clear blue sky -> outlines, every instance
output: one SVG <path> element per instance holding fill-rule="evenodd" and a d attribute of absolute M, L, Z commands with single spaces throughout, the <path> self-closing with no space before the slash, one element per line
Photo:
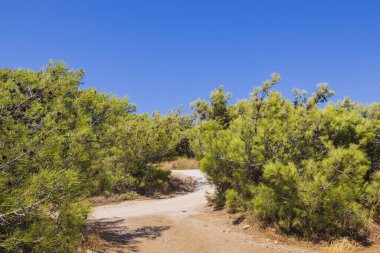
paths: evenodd
<path fill-rule="evenodd" d="M 138 107 L 139 112 L 160 110 L 165 113 L 170 108 L 176 108 L 181 104 L 188 108 L 189 103 L 197 98 L 208 98 L 210 91 L 222 84 L 234 94 L 233 99 L 246 98 L 254 86 L 259 84 L 273 72 L 279 72 L 283 77 L 278 89 L 289 98 L 292 87 L 299 87 L 313 92 L 317 83 L 327 81 L 336 92 L 335 100 L 348 96 L 363 103 L 378 102 L 380 97 L 380 0 L 337 1 L 331 0 L 306 0 L 250 1 L 228 0 L 116 1 L 63 1 L 1 1 L 0 28 L 0 67 L 19 67 L 37 69 L 47 64 L 49 59 L 60 59 L 74 68 L 84 68 L 86 75 L 84 87 L 92 87 L 121 96 L 127 95 Z"/>

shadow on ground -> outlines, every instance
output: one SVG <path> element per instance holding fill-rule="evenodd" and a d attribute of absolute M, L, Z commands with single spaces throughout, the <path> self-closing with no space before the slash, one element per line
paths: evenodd
<path fill-rule="evenodd" d="M 154 239 L 161 236 L 163 231 L 168 230 L 171 226 L 145 226 L 135 229 L 130 229 L 124 225 L 124 219 L 120 219 L 118 220 L 99 220 L 87 225 L 85 229 L 87 233 L 95 234 L 102 242 L 102 248 L 112 248 L 114 252 L 125 252 L 125 250 L 129 250 L 126 252 L 138 252 L 139 239 Z M 98 251 L 99 252 L 107 252 L 105 251 Z"/>

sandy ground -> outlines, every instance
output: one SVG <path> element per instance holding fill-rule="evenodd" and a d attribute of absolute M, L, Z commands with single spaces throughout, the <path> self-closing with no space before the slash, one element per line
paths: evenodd
<path fill-rule="evenodd" d="M 307 253 L 318 252 L 317 250 L 284 245 L 276 241 L 265 238 L 254 236 L 247 230 L 243 229 L 244 224 L 233 225 L 231 221 L 225 213 L 220 211 L 216 212 L 207 207 L 206 195 L 214 190 L 207 182 L 203 174 L 198 170 L 181 170 L 171 172 L 178 177 L 192 177 L 199 181 L 202 185 L 198 191 L 168 199 L 127 201 L 119 204 L 108 205 L 96 207 L 91 215 L 90 220 L 98 222 L 105 229 L 101 237 L 110 243 L 110 248 L 105 252 L 128 252 L 165 253 L 169 252 L 180 253 L 234 253 L 257 252 L 269 253 L 280 252 Z"/>

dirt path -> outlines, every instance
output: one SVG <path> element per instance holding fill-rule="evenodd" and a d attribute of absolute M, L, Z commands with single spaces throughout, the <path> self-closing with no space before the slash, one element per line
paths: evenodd
<path fill-rule="evenodd" d="M 191 176 L 200 182 L 203 186 L 198 190 L 192 193 L 168 199 L 133 201 L 127 201 L 119 204 L 100 206 L 94 209 L 90 219 L 97 222 L 103 227 L 102 238 L 108 241 L 111 246 L 106 252 L 128 252 L 165 253 L 169 252 L 180 253 L 230 253 L 261 252 L 265 253 L 282 252 L 304 253 L 319 252 L 315 250 L 291 247 L 265 238 L 256 237 L 242 229 L 243 224 L 233 225 L 224 212 L 215 212 L 208 208 L 205 195 L 213 191 L 212 187 L 208 185 L 204 176 L 199 170 L 183 170 L 172 172 L 181 177 Z"/>

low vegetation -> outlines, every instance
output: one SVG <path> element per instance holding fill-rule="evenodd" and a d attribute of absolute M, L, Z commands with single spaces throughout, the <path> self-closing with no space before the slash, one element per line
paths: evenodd
<path fill-rule="evenodd" d="M 167 161 L 160 164 L 159 167 L 166 170 L 179 169 L 199 169 L 199 161 L 196 160 L 192 158 L 182 157 L 180 157 L 172 161 Z"/>
<path fill-rule="evenodd" d="M 361 251 L 362 249 L 361 245 L 360 245 L 356 242 L 345 237 L 335 241 L 324 247 L 322 247 L 323 252 L 328 253 L 357 253 Z"/>
<path fill-rule="evenodd" d="M 1 147 L 0 168 L 0 252 L 73 252 L 79 242 L 82 226 L 91 208 L 86 199 L 91 196 L 121 194 L 134 191 L 143 195 L 167 189 L 169 172 L 151 165 L 186 153 L 186 142 L 183 132 L 192 126 L 190 117 L 181 117 L 179 110 L 164 116 L 156 112 L 152 115 L 135 113 L 135 106 L 125 98 L 121 99 L 98 92 L 94 89 L 79 89 L 84 71 L 75 71 L 56 61 L 40 71 L 17 70 L 5 69 L 0 70 L 0 143 Z"/>
<path fill-rule="evenodd" d="M 313 239 L 344 238 L 366 238 L 370 232 L 369 225 L 380 221 L 380 104 L 363 105 L 347 99 L 321 107 L 333 94 L 326 84 L 319 85 L 317 91 L 308 98 L 305 91 L 294 89 L 294 101 L 289 101 L 272 88 L 280 79 L 276 74 L 259 88 L 255 88 L 248 99 L 229 104 L 230 95 L 221 87 L 211 93 L 210 101 L 198 100 L 192 104 L 194 115 L 181 115 L 181 109 L 162 116 L 158 111 L 152 115 L 135 113 L 136 106 L 124 98 L 119 98 L 90 89 L 79 88 L 84 74 L 82 70 L 75 71 L 59 62 L 53 62 L 40 71 L 1 69 L 0 75 L 0 252 L 72 252 L 78 247 L 83 227 L 91 207 L 90 200 L 98 200 L 106 196 L 112 199 L 127 199 L 166 191 L 174 185 L 169 182 L 170 169 L 196 169 L 200 166 L 216 187 L 215 203 L 231 212 L 248 211 L 265 225 L 276 227 L 283 232 Z M 334 245 L 338 250 L 348 243 Z"/>
<path fill-rule="evenodd" d="M 210 102 L 202 100 L 195 101 L 192 106 L 199 119 L 191 134 L 191 142 L 196 155 L 201 161 L 200 165 L 216 186 L 215 203 L 232 211 L 252 211 L 265 225 L 273 225 L 283 232 L 295 234 L 308 238 L 323 239 L 345 236 L 353 238 L 360 238 L 368 236 L 368 225 L 372 222 L 378 222 L 380 211 L 380 173 L 379 169 L 380 149 L 380 104 L 364 105 L 346 99 L 337 103 L 330 103 L 323 107 L 319 106 L 335 93 L 325 84 L 320 84 L 317 91 L 308 98 L 306 92 L 295 89 L 293 102 L 285 98 L 273 88 L 280 78 L 275 73 L 271 80 L 265 81 L 261 87 L 255 88 L 248 99 L 229 105 L 230 94 L 226 93 L 222 87 L 212 92 Z"/>

